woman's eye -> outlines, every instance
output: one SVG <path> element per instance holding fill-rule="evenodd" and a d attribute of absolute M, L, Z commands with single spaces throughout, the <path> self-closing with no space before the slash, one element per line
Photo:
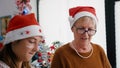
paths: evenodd
<path fill-rule="evenodd" d="M 90 31 L 96 30 L 94 29 L 87 29 Z"/>

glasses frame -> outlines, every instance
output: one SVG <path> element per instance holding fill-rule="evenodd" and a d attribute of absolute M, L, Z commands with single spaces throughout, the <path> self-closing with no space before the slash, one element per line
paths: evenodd
<path fill-rule="evenodd" d="M 81 27 L 76 27 L 75 25 L 72 27 L 75 27 L 77 32 L 80 34 L 85 34 L 87 32 L 88 35 L 91 36 L 95 35 L 95 34 L 97 30 L 95 29 L 88 29 Z"/>

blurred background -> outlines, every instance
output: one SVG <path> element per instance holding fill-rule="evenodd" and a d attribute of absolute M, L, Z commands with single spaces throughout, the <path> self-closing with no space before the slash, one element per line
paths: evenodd
<path fill-rule="evenodd" d="M 75 6 L 91 6 L 95 7 L 97 16 L 98 18 L 97 28 L 97 32 L 95 36 L 93 37 L 92 42 L 94 42 L 102 46 L 107 54 L 111 64 L 113 68 L 119 68 L 120 66 L 120 52 L 119 54 L 120 50 L 120 22 L 119 24 L 120 20 L 120 1 L 118 0 L 30 0 L 30 4 L 32 7 L 32 8 L 31 12 L 35 13 L 36 17 L 36 18 L 41 26 L 44 34 L 45 36 L 45 45 L 49 47 L 51 47 L 52 43 L 57 41 L 63 44 L 70 42 L 73 40 L 73 36 L 71 31 L 70 29 L 70 25 L 68 20 L 69 12 L 68 14 L 68 9 Z M 0 18 L 6 17 L 6 16 L 10 16 L 10 17 L 14 16 L 17 11 L 17 7 L 15 3 L 15 0 L 0 0 Z M 2 34 L 2 20 L 0 19 L 0 43 L 2 43 L 4 38 Z"/>

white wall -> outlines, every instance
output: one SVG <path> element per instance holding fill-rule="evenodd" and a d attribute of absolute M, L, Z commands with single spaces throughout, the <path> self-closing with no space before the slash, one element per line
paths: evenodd
<path fill-rule="evenodd" d="M 31 13 L 35 13 L 37 19 L 37 6 L 36 1 L 38 0 L 30 0 L 30 4 L 32 7 Z"/>
<path fill-rule="evenodd" d="M 92 41 L 99 44 L 106 50 L 106 37 L 105 33 L 106 35 L 105 31 L 106 33 L 105 28 L 105 15 L 104 0 L 40 0 L 40 11 L 39 9 L 40 13 L 39 14 L 40 18 L 40 22 L 43 28 L 44 33 L 46 38 L 45 38 L 47 43 L 49 44 L 54 41 L 58 40 L 62 42 L 66 43 L 72 40 L 73 40 L 72 32 L 71 32 L 69 23 L 68 18 L 68 9 L 71 7 L 78 5 L 87 5 L 94 6 L 96 9 L 97 14 L 99 21 L 96 35 L 94 36 Z"/>
<path fill-rule="evenodd" d="M 117 68 L 119 68 L 120 66 L 119 62 L 120 64 L 120 18 L 119 20 L 120 16 L 120 1 L 118 2 L 116 2 L 115 5 L 115 26 L 116 32 L 115 30 L 116 34 L 116 57 L 117 61 L 116 59 L 117 63 Z"/>
<path fill-rule="evenodd" d="M 67 1 L 65 0 L 40 0 L 40 7 L 39 5 L 40 9 L 40 22 L 42 27 L 43 25 L 43 29 L 45 36 L 46 41 L 48 45 L 54 41 L 58 40 L 62 42 L 72 41 L 70 40 L 73 38 L 71 34 L 72 34 L 70 30 L 70 28 L 69 23 L 67 18 L 68 14 L 67 6 L 65 5 L 67 5 Z"/>
<path fill-rule="evenodd" d="M 13 15 L 15 13 L 16 9 L 15 2 L 14 4 L 15 0 L 0 0 L 0 16 Z"/>

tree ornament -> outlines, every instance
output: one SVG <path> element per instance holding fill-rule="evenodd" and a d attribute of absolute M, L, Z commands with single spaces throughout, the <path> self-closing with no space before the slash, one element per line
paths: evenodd
<path fill-rule="evenodd" d="M 20 15 L 24 15 L 29 14 L 32 8 L 30 4 L 29 5 L 30 1 L 31 0 L 16 0 L 16 2 L 15 2 L 17 6 L 19 16 Z"/>

